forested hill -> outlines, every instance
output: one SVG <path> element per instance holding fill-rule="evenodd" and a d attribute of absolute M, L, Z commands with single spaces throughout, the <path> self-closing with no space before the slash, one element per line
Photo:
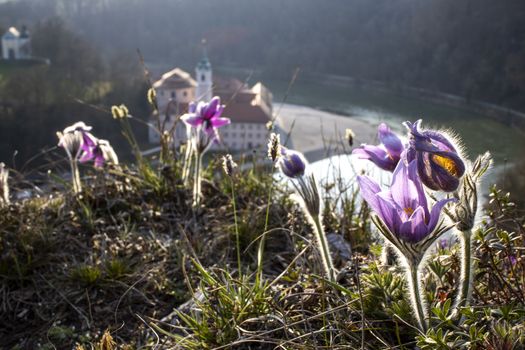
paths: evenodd
<path fill-rule="evenodd" d="M 525 25 L 525 2 L 521 0 L 426 0 L 332 0 L 328 1 L 314 0 L 147 0 L 34 0 L 0 4 L 0 24 L 7 25 L 9 18 L 24 18 L 33 23 L 45 16 L 59 15 L 65 17 L 74 28 L 105 51 L 141 49 L 148 60 L 191 65 L 199 54 L 199 42 L 202 37 L 208 38 L 210 55 L 216 64 L 229 64 L 266 69 L 277 74 L 288 73 L 297 65 L 306 70 L 339 74 L 434 89 L 525 110 Z"/>

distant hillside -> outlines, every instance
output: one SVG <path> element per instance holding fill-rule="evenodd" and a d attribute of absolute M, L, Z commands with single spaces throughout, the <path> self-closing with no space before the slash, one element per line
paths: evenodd
<path fill-rule="evenodd" d="M 25 22 L 35 23 L 47 17 L 57 15 L 68 19 L 72 29 L 79 32 L 107 53 L 130 52 L 129 58 L 134 60 L 133 51 L 139 47 L 149 61 L 172 62 L 176 65 L 192 64 L 200 53 L 199 41 L 203 37 L 208 38 L 210 55 L 215 63 L 263 68 L 281 76 L 299 65 L 303 70 L 346 75 L 432 89 L 525 110 L 525 74 L 525 2 L 521 0 L 494 1 L 490 0 L 430 0 L 426 1 L 410 0 L 336 0 L 330 1 L 308 0 L 215 0 L 172 1 L 168 0 L 132 1 L 116 0 L 60 0 L 38 1 L 23 0 L 0 5 L 0 28 Z"/>
<path fill-rule="evenodd" d="M 9 61 L 0 59 L 0 76 L 6 77 L 16 73 L 17 71 L 24 70 L 28 68 L 38 66 L 45 63 L 40 60 L 19 60 Z"/>

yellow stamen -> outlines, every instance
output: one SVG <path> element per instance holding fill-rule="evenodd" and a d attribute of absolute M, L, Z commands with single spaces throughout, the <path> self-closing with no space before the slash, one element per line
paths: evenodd
<path fill-rule="evenodd" d="M 433 155 L 433 160 L 440 166 L 446 170 L 446 171 L 455 176 L 458 176 L 458 172 L 455 163 L 449 158 L 437 155 Z"/>
<path fill-rule="evenodd" d="M 414 211 L 414 209 L 410 207 L 405 208 L 403 209 L 405 213 L 409 216 L 411 216 Z"/>

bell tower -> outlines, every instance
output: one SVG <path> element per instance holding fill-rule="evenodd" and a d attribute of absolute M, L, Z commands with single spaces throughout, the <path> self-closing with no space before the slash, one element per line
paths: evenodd
<path fill-rule="evenodd" d="M 196 90 L 196 100 L 199 101 L 209 102 L 212 98 L 213 91 L 212 90 L 213 81 L 212 78 L 212 67 L 207 55 L 206 41 L 204 38 L 201 43 L 202 45 L 203 54 L 195 69 L 197 85 Z"/>

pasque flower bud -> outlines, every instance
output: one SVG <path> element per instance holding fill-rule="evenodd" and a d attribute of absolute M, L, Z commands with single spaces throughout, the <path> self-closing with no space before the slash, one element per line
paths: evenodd
<path fill-rule="evenodd" d="M 283 174 L 291 178 L 296 178 L 300 177 L 304 175 L 307 162 L 302 153 L 292 150 L 288 149 L 281 145 L 281 154 L 277 162 L 277 165 Z"/>
<path fill-rule="evenodd" d="M 433 190 L 438 190 L 448 192 L 456 191 L 460 183 L 460 179 L 465 172 L 465 165 L 456 148 L 452 143 L 452 138 L 445 133 L 433 130 L 429 130 L 419 131 L 421 120 L 419 120 L 413 123 L 407 121 L 403 124 L 409 129 L 410 135 L 410 147 L 408 153 L 408 160 L 416 159 L 418 173 L 424 185 Z"/>

